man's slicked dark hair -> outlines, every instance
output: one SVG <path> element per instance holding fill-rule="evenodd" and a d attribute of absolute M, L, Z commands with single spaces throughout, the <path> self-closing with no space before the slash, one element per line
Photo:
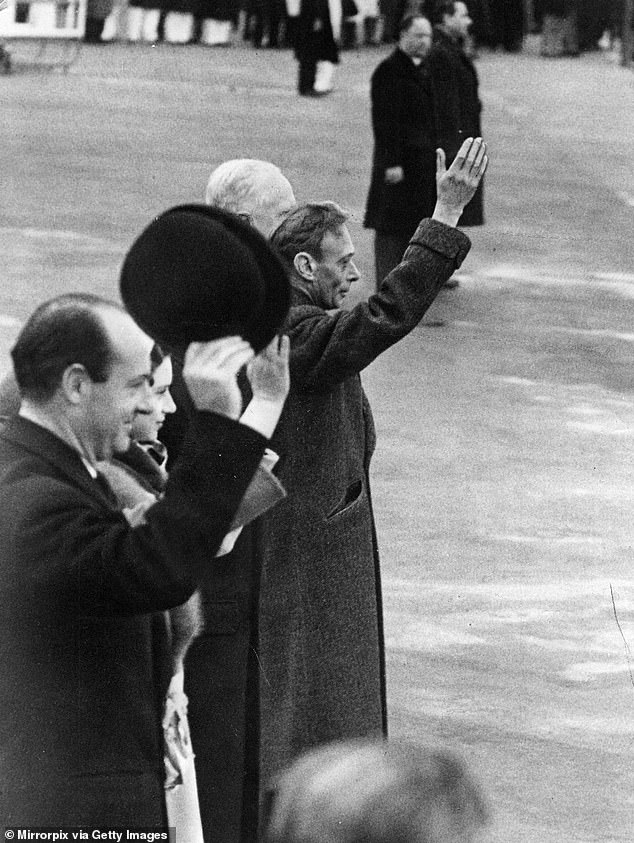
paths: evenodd
<path fill-rule="evenodd" d="M 78 364 L 83 366 L 93 381 L 103 384 L 109 375 L 114 355 L 111 343 L 100 315 L 104 309 L 125 310 L 116 303 L 90 294 L 76 293 L 62 295 L 43 303 L 34 312 L 23 327 L 11 352 L 16 380 L 22 395 L 38 402 L 49 400 L 60 385 L 63 373 L 70 365 Z"/>
<path fill-rule="evenodd" d="M 151 371 L 154 372 L 161 366 L 164 361 L 169 355 L 165 353 L 161 346 L 154 342 L 150 354 L 150 359 Z"/>
<path fill-rule="evenodd" d="M 275 231 L 269 241 L 288 269 L 292 270 L 295 256 L 301 252 L 306 252 L 319 262 L 323 256 L 321 245 L 326 233 L 336 234 L 349 218 L 349 214 L 334 202 L 306 203 L 293 210 Z"/>
<path fill-rule="evenodd" d="M 453 16 L 455 12 L 455 6 L 456 0 L 436 0 L 433 6 L 432 17 L 432 23 L 436 25 L 443 24 L 444 15 Z"/>

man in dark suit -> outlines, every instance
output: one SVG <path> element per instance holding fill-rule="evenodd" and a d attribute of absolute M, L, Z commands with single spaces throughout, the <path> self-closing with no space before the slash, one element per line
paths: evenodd
<path fill-rule="evenodd" d="M 22 330 L 11 353 L 22 398 L 21 410 L 0 430 L 0 552 L 3 566 L 0 578 L 0 814 L 6 825 L 74 826 L 78 825 L 165 827 L 161 711 L 167 680 L 165 610 L 187 600 L 214 558 L 260 460 L 267 440 L 257 429 L 237 422 L 241 402 L 235 374 L 254 354 L 248 343 L 235 337 L 189 346 L 183 372 L 196 412 L 163 498 L 148 510 L 143 523 L 132 529 L 94 465 L 129 446 L 132 418 L 147 409 L 151 340 L 118 305 L 89 295 L 72 294 L 54 299 L 37 309 Z"/>
<path fill-rule="evenodd" d="M 365 227 L 375 230 L 374 250 L 377 288 L 392 269 L 399 263 L 420 220 L 432 215 L 436 200 L 436 127 L 431 81 L 424 60 L 432 44 L 432 27 L 428 19 L 420 14 L 406 16 L 400 25 L 398 46 L 389 57 L 382 61 L 373 73 L 371 81 L 372 123 L 374 138 L 373 169 L 364 222 Z"/>
<path fill-rule="evenodd" d="M 379 734 L 386 729 L 384 654 L 378 554 L 368 477 L 375 436 L 370 408 L 361 385 L 360 372 L 380 354 L 415 328 L 445 281 L 461 263 L 471 246 L 467 237 L 454 228 L 466 202 L 471 198 L 487 165 L 484 144 L 479 138 L 464 145 L 448 172 L 444 170 L 444 155 L 438 155 L 438 198 L 432 219 L 423 220 L 412 238 L 401 264 L 388 275 L 377 293 L 350 310 L 341 309 L 347 293 L 359 277 L 345 212 L 331 202 L 302 206 L 291 213 L 270 239 L 289 269 L 292 287 L 291 309 L 284 330 L 291 339 L 291 391 L 271 445 L 280 455 L 278 474 L 289 495 L 271 514 L 263 516 L 264 552 L 260 604 L 259 656 L 262 667 L 261 696 L 261 756 L 264 781 L 268 782 L 304 750 L 329 741 Z"/>
<path fill-rule="evenodd" d="M 472 23 L 466 4 L 460 0 L 436 0 L 432 17 L 434 27 L 434 40 L 428 56 L 428 64 L 433 82 L 438 132 L 438 145 L 444 149 L 448 162 L 452 160 L 466 137 L 476 137 L 481 135 L 481 103 L 478 90 L 479 85 L 478 76 L 473 62 L 463 49 Z M 483 195 L 483 182 L 481 182 L 475 195 L 464 210 L 459 222 L 460 226 L 475 226 L 484 224 Z"/>

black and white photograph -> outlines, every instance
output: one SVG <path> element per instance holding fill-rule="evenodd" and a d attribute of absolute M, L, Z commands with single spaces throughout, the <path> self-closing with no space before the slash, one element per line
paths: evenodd
<path fill-rule="evenodd" d="M 0 840 L 197 843 L 634 843 L 634 0 L 0 0 Z"/>

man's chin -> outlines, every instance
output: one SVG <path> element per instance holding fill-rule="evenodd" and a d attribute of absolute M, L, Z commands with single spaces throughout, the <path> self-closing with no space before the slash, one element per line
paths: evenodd
<path fill-rule="evenodd" d="M 132 436 L 131 432 L 121 432 L 112 444 L 112 452 L 107 459 L 111 459 L 114 454 L 121 453 L 125 453 L 129 448 L 132 441 Z"/>

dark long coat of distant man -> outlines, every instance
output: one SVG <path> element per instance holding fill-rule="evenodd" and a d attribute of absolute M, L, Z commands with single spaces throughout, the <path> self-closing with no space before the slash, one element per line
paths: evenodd
<path fill-rule="evenodd" d="M 479 80 L 473 61 L 465 52 L 461 44 L 450 37 L 438 27 L 434 27 L 434 41 L 427 59 L 433 81 L 439 146 L 445 150 L 448 165 L 453 161 L 463 141 L 469 137 L 482 137 L 481 120 L 482 105 L 479 95 Z M 460 218 L 459 226 L 477 226 L 484 224 L 484 179 Z"/>

